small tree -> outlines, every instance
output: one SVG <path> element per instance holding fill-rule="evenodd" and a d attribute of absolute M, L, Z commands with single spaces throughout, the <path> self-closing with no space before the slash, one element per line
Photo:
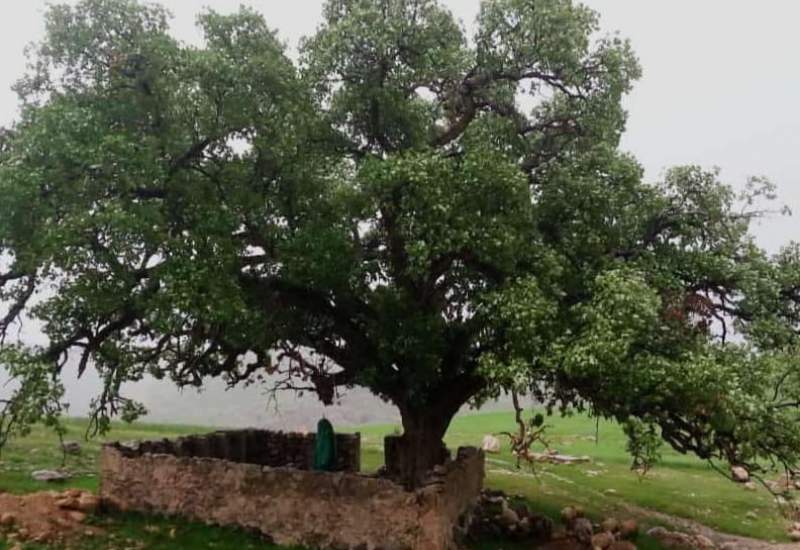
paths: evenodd
<path fill-rule="evenodd" d="M 739 197 L 714 173 L 691 167 L 672 169 L 658 185 L 643 184 L 640 165 L 617 149 L 626 118 L 620 100 L 640 71 L 627 41 L 597 35 L 597 14 L 570 0 L 488 0 L 483 2 L 472 38 L 435 0 L 328 0 L 319 32 L 302 43 L 300 62 L 293 63 L 259 14 L 246 9 L 229 16 L 207 11 L 197 19 L 206 39 L 199 48 L 172 39 L 163 8 L 130 0 L 86 0 L 47 11 L 45 39 L 33 50 L 29 73 L 17 85 L 22 115 L 2 136 L 0 148 L 0 289 L 5 302 L 0 329 L 5 337 L 23 317 L 40 321 L 50 343 L 40 348 L 6 340 L 1 354 L 21 388 L 6 404 L 6 412 L 26 411 L 20 422 L 33 419 L 21 402 L 32 395 L 45 415 L 53 403 L 42 395 L 43 378 L 58 398 L 58 376 L 72 353 L 80 374 L 91 364 L 102 376 L 103 389 L 93 406 L 96 427 L 104 429 L 114 412 L 133 417 L 142 409 L 120 395 L 121 384 L 150 375 L 197 387 L 213 376 L 234 385 L 269 377 L 279 389 L 313 390 L 328 404 L 339 387 L 362 386 L 399 407 L 407 466 L 402 478 L 413 487 L 442 456 L 440 443 L 451 419 L 465 402 L 480 402 L 508 389 L 524 389 L 553 407 L 590 406 L 599 416 L 647 419 L 676 450 L 758 467 L 765 458 L 795 466 L 799 450 L 797 346 L 800 248 L 792 246 L 773 259 L 757 248 L 748 232 L 758 198 L 770 189 L 758 182 Z"/>

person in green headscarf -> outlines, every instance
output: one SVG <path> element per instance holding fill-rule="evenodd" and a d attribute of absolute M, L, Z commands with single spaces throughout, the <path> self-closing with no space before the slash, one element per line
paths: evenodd
<path fill-rule="evenodd" d="M 318 423 L 316 432 L 313 469 L 319 471 L 334 471 L 336 468 L 336 446 L 335 435 L 332 424 L 326 418 L 322 418 Z"/>

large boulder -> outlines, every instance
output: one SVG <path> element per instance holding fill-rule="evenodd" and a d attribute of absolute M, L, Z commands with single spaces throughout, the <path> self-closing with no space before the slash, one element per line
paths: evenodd
<path fill-rule="evenodd" d="M 481 449 L 486 453 L 497 454 L 501 452 L 501 442 L 495 435 L 488 434 L 483 437 L 481 445 Z"/>
<path fill-rule="evenodd" d="M 749 473 L 747 469 L 741 466 L 733 466 L 731 469 L 731 475 L 734 481 L 741 483 L 745 483 L 749 481 L 750 477 Z"/>
<path fill-rule="evenodd" d="M 53 470 L 38 470 L 32 472 L 31 475 L 32 478 L 37 481 L 50 482 L 57 482 L 64 481 L 70 478 L 69 474 L 64 472 Z"/>

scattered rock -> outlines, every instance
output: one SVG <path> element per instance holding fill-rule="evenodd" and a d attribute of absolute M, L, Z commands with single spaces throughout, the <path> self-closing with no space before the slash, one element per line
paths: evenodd
<path fill-rule="evenodd" d="M 583 517 L 579 517 L 574 521 L 573 530 L 576 539 L 580 542 L 587 545 L 591 544 L 593 535 L 593 527 L 591 521 Z"/>
<path fill-rule="evenodd" d="M 615 518 L 611 517 L 604 520 L 601 524 L 602 530 L 608 532 L 613 533 L 619 530 L 619 521 Z"/>
<path fill-rule="evenodd" d="M 64 453 L 74 455 L 78 455 L 82 453 L 82 448 L 80 444 L 76 441 L 64 441 L 62 445 L 62 449 Z"/>
<path fill-rule="evenodd" d="M 68 517 L 73 521 L 78 523 L 82 523 L 86 519 L 87 515 L 83 512 L 76 510 L 69 510 L 67 513 Z"/>
<path fill-rule="evenodd" d="M 674 531 L 670 531 L 663 527 L 655 527 L 646 532 L 648 535 L 657 540 L 667 549 L 676 550 L 714 550 L 716 547 L 712 541 L 703 535 L 692 535 Z"/>
<path fill-rule="evenodd" d="M 714 550 L 716 547 L 713 541 L 712 541 L 707 537 L 701 534 L 695 534 L 693 538 L 694 538 L 695 543 L 698 550 Z"/>
<path fill-rule="evenodd" d="M 560 516 L 563 523 L 568 526 L 571 526 L 577 518 L 583 517 L 583 508 L 576 506 L 568 506 L 561 510 Z"/>
<path fill-rule="evenodd" d="M 550 518 L 545 516 L 536 515 L 529 518 L 531 537 L 538 540 L 548 540 L 552 538 L 554 529 L 554 523 Z"/>
<path fill-rule="evenodd" d="M 690 536 L 685 534 L 670 531 L 663 527 L 655 527 L 647 531 L 647 535 L 657 540 L 665 547 L 669 549 L 689 550 L 693 549 L 691 545 L 692 541 Z"/>
<path fill-rule="evenodd" d="M 619 528 L 619 534 L 622 539 L 634 539 L 638 534 L 638 522 L 634 519 L 629 519 L 620 523 Z"/>
<path fill-rule="evenodd" d="M 503 501 L 500 515 L 499 520 L 503 525 L 509 528 L 518 525 L 520 522 L 520 518 L 516 512 L 510 508 L 506 501 Z"/>
<path fill-rule="evenodd" d="M 31 477 L 36 481 L 51 482 L 59 482 L 64 481 L 70 478 L 70 475 L 64 472 L 53 470 L 38 470 L 31 473 Z"/>
<path fill-rule="evenodd" d="M 732 466 L 731 469 L 731 475 L 734 481 L 741 483 L 745 483 L 749 481 L 750 477 L 749 473 L 747 469 L 741 466 Z"/>
<path fill-rule="evenodd" d="M 491 490 L 485 490 L 481 495 L 474 510 L 468 533 L 469 539 L 478 540 L 485 538 L 504 538 L 522 542 L 530 541 L 543 542 L 551 539 L 553 531 L 553 522 L 548 518 L 532 513 L 524 503 L 516 502 L 512 505 L 508 497 L 502 492 Z"/>
<path fill-rule="evenodd" d="M 569 464 L 586 463 L 591 461 L 591 457 L 587 456 L 574 456 L 548 452 L 544 453 L 530 453 L 530 457 L 537 462 L 547 462 L 555 464 Z"/>
<path fill-rule="evenodd" d="M 789 538 L 794 542 L 800 542 L 800 531 L 798 530 L 793 530 L 789 532 Z"/>
<path fill-rule="evenodd" d="M 611 532 L 607 531 L 593 535 L 591 539 L 591 544 L 593 549 L 605 550 L 611 547 L 611 545 L 616 541 L 614 536 Z"/>
<path fill-rule="evenodd" d="M 11 513 L 3 513 L 0 517 L 0 526 L 8 527 L 13 525 L 16 521 L 16 517 Z"/>
<path fill-rule="evenodd" d="M 523 504 L 518 504 L 512 507 L 513 510 L 521 520 L 528 518 L 531 516 L 530 510 L 528 509 L 527 505 Z"/>
<path fill-rule="evenodd" d="M 484 452 L 492 454 L 497 454 L 501 452 L 501 443 L 499 439 L 492 435 L 488 434 L 484 436 L 481 444 L 481 448 Z"/>
<path fill-rule="evenodd" d="M 744 487 L 748 490 L 753 491 L 757 491 L 757 485 L 752 481 L 748 481 L 744 483 Z"/>
<path fill-rule="evenodd" d="M 520 520 L 520 521 L 516 526 L 516 531 L 519 536 L 523 538 L 527 538 L 530 534 L 531 527 L 529 518 L 525 517 Z"/>
<path fill-rule="evenodd" d="M 99 499 L 97 496 L 87 493 L 85 493 L 79 497 L 76 504 L 75 509 L 81 512 L 89 513 L 93 513 L 98 508 L 99 504 Z"/>
<path fill-rule="evenodd" d="M 58 498 L 55 502 L 56 506 L 62 509 L 77 509 L 78 499 L 74 497 L 64 496 L 65 497 Z"/>
<path fill-rule="evenodd" d="M 7 543 L 18 542 L 30 542 L 47 546 L 55 543 L 60 547 L 71 539 L 76 539 L 86 535 L 86 533 L 98 534 L 102 531 L 94 526 L 82 524 L 88 518 L 85 512 L 70 508 L 71 505 L 87 507 L 96 502 L 98 498 L 87 492 L 73 489 L 65 492 L 44 491 L 23 495 L 0 494 L 0 525 L 14 530 L 6 535 Z"/>

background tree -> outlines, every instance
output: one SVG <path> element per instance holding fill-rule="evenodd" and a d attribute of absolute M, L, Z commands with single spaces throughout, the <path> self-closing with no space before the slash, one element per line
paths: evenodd
<path fill-rule="evenodd" d="M 127 0 L 85 0 L 46 12 L 47 34 L 32 54 L 30 70 L 17 86 L 22 106 L 21 118 L 0 138 L 0 251 L 7 267 L 0 275 L 3 336 L 24 317 L 40 320 L 50 344 L 37 348 L 6 339 L 1 359 L 18 382 L 0 417 L 0 432 L 15 433 L 43 414 L 52 420 L 62 396 L 58 378 L 69 354 L 77 354 L 80 373 L 91 364 L 103 377 L 103 391 L 94 403 L 94 426 L 103 430 L 114 413 L 134 417 L 143 410 L 120 394 L 122 384 L 149 375 L 197 386 L 209 377 L 222 377 L 230 384 L 258 382 L 268 375 L 277 389 L 313 390 L 328 404 L 341 386 L 363 386 L 397 406 L 403 419 L 404 481 L 411 487 L 442 457 L 441 439 L 458 408 L 512 389 L 529 392 L 552 408 L 587 407 L 596 414 L 654 427 L 675 449 L 759 469 L 769 459 L 790 467 L 798 461 L 800 383 L 795 365 L 800 274 L 796 245 L 771 259 L 754 244 L 747 228 L 770 185 L 756 180 L 741 196 L 719 182 L 716 173 L 690 167 L 672 169 L 658 185 L 645 184 L 637 162 L 617 149 L 626 118 L 620 101 L 640 72 L 627 41 L 598 35 L 597 14 L 571 0 L 486 0 L 472 37 L 434 0 L 328 0 L 319 32 L 302 43 L 300 62 L 293 63 L 259 14 L 246 9 L 228 16 L 206 11 L 198 20 L 206 40 L 196 48 L 171 39 L 164 9 Z"/>

